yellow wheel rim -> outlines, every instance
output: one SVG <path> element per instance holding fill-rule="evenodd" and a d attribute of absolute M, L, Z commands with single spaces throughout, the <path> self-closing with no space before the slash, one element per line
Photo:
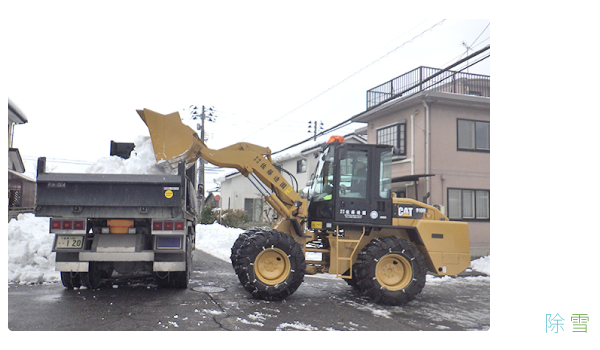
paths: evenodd
<path fill-rule="evenodd" d="M 411 282 L 413 273 L 410 262 L 402 256 L 395 254 L 388 254 L 380 259 L 376 266 L 376 277 L 381 286 L 386 288 L 388 290 L 394 291 L 404 289 Z"/>
<path fill-rule="evenodd" d="M 255 260 L 254 269 L 257 278 L 262 282 L 268 285 L 276 285 L 285 281 L 290 273 L 291 269 L 289 258 L 282 250 L 275 248 L 268 248 L 259 253 Z"/>

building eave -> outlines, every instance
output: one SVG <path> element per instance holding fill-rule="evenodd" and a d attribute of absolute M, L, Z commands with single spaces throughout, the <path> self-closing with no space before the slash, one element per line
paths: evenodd
<path fill-rule="evenodd" d="M 423 101 L 427 103 L 442 102 L 449 104 L 462 105 L 467 105 L 478 108 L 489 108 L 490 104 L 490 98 L 478 96 L 434 91 L 423 91 L 404 98 L 400 97 L 396 99 L 389 101 L 365 111 L 352 117 L 352 122 L 369 122 L 378 117 L 383 113 L 389 113 L 398 110 L 421 105 Z"/>
<path fill-rule="evenodd" d="M 8 101 L 8 118 L 9 122 L 11 122 L 15 124 L 24 124 L 28 122 L 28 120 L 24 113 L 20 110 L 16 104 L 9 98 Z"/>

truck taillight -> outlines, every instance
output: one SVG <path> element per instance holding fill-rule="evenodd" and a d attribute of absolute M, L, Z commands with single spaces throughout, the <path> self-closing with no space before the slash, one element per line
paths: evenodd
<path fill-rule="evenodd" d="M 185 227 L 185 221 L 154 221 L 152 225 L 153 231 L 184 231 Z"/>
<path fill-rule="evenodd" d="M 84 221 L 74 221 L 74 229 L 77 230 L 83 230 L 84 228 Z"/>
<path fill-rule="evenodd" d="M 51 224 L 51 228 L 54 229 L 62 229 L 62 221 L 52 219 Z"/>
<path fill-rule="evenodd" d="M 85 230 L 85 221 L 81 220 L 66 219 L 51 219 L 51 225 L 50 223 L 51 230 L 71 230 L 75 231 L 76 230 L 80 231 Z"/>

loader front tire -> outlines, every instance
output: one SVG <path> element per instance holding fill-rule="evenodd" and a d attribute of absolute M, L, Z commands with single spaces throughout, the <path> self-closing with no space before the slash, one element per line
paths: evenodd
<path fill-rule="evenodd" d="M 237 260 L 232 262 L 240 280 L 245 289 L 256 298 L 271 301 L 282 300 L 294 293 L 303 281 L 306 265 L 301 246 L 290 236 L 275 230 L 261 231 L 247 237 L 237 252 Z"/>
<path fill-rule="evenodd" d="M 424 258 L 418 250 L 406 240 L 393 236 L 374 239 L 360 251 L 357 260 L 355 269 L 358 288 L 375 302 L 387 305 L 402 305 L 414 299 L 423 289 L 426 281 L 426 266 Z"/>

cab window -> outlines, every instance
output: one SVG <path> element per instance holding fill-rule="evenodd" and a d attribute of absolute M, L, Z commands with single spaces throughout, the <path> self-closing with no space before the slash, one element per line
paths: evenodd
<path fill-rule="evenodd" d="M 366 198 L 367 192 L 367 180 L 368 162 L 367 151 L 359 151 L 351 150 L 346 153 L 344 157 L 340 159 L 340 176 L 339 183 L 340 197 L 345 198 Z"/>

